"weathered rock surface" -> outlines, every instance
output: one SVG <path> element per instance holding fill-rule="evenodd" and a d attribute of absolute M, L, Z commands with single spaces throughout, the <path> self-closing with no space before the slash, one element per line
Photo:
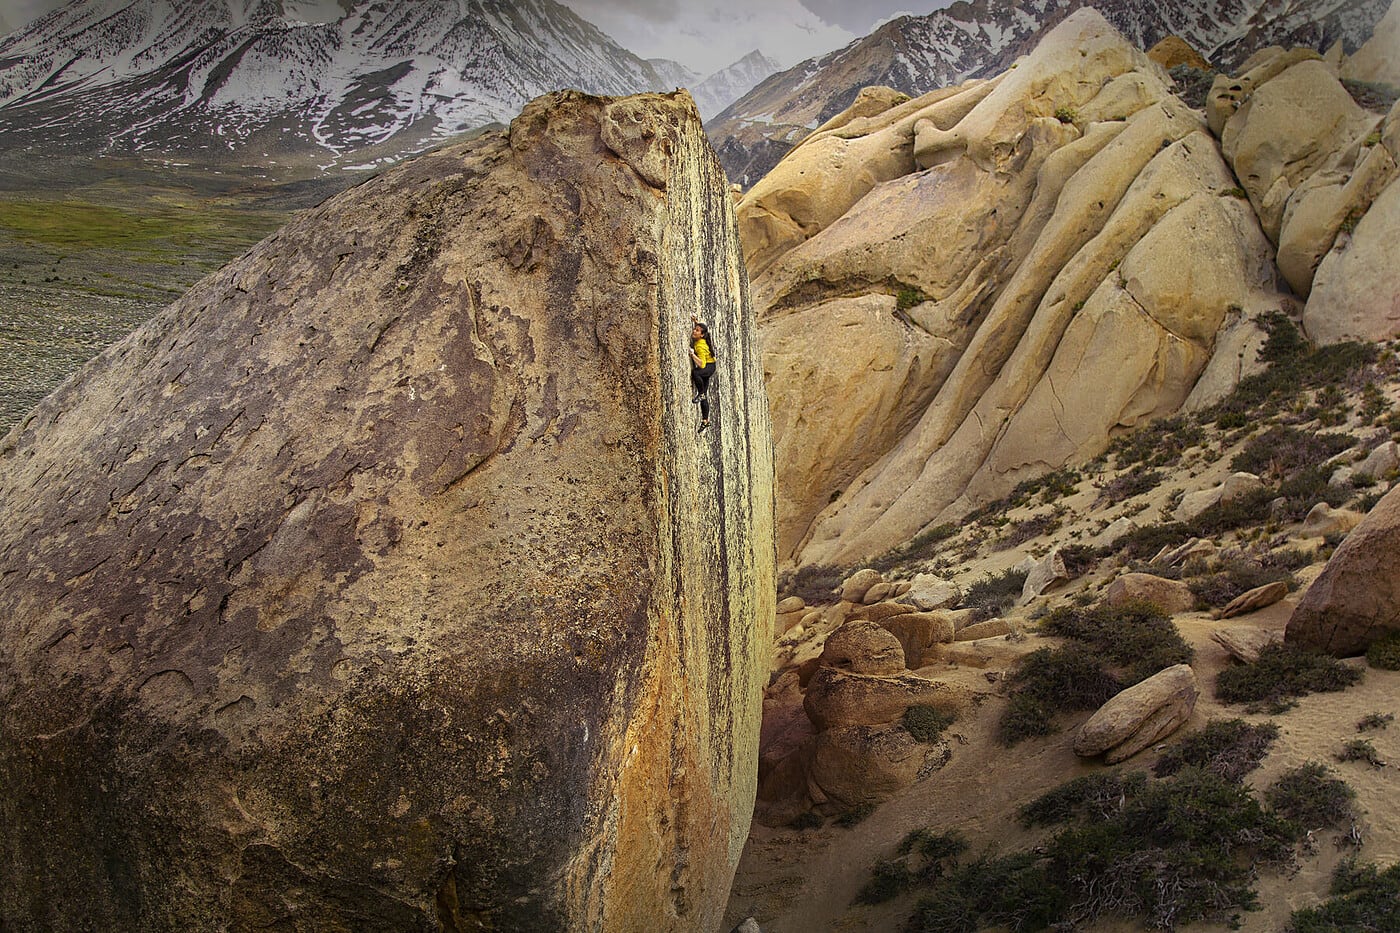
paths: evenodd
<path fill-rule="evenodd" d="M 1288 594 L 1288 584 L 1284 581 L 1277 581 L 1252 589 L 1235 598 L 1220 611 L 1220 618 L 1226 619 L 1258 611 L 1282 600 Z"/>
<path fill-rule="evenodd" d="M 1126 759 L 1175 731 L 1190 717 L 1200 690 L 1190 665 L 1180 664 L 1168 668 L 1123 691 L 1104 704 L 1081 728 L 1074 741 L 1074 753 L 1084 757 L 1103 755 L 1107 763 L 1112 764 Z"/>
<path fill-rule="evenodd" d="M 1189 522 L 1194 520 L 1218 505 L 1231 503 L 1264 488 L 1264 483 L 1260 477 L 1252 473 L 1238 472 L 1228 477 L 1220 485 L 1192 492 L 1185 495 L 1172 516 L 1178 521 Z"/>
<path fill-rule="evenodd" d="M 1301 534 L 1306 537 L 1323 537 L 1346 534 L 1356 527 L 1362 519 L 1361 514 L 1349 509 L 1331 507 L 1325 502 L 1319 502 L 1310 510 L 1301 527 Z"/>
<path fill-rule="evenodd" d="M 1400 55 L 1396 54 L 1400 46 L 1400 7 L 1392 2 L 1382 19 L 1375 25 L 1371 38 L 1343 62 L 1341 69 L 1341 77 L 1351 80 L 1390 84 L 1394 86 L 1400 86 Z"/>
<path fill-rule="evenodd" d="M 864 621 L 848 621 L 828 636 L 820 656 L 822 665 L 854 673 L 880 675 L 902 673 L 906 668 L 905 655 L 899 639 L 877 624 Z"/>
<path fill-rule="evenodd" d="M 1169 94 L 1161 68 L 1122 39 L 1095 11 L 1081 9 L 1053 30 L 1032 55 L 995 80 L 938 91 L 815 133 L 741 201 L 739 217 L 765 344 L 764 361 L 773 408 L 779 481 L 779 558 L 800 563 L 846 563 L 882 553 L 1009 491 L 1018 481 L 1103 452 L 1113 435 L 1180 408 L 1211 360 L 1218 333 L 1235 334 L 1230 362 L 1211 374 L 1212 394 L 1224 394 L 1254 363 L 1232 355 L 1257 335 L 1252 320 L 1283 305 L 1271 248 L 1247 202 L 1228 194 L 1237 184 L 1201 119 Z M 845 361 L 880 361 L 851 390 Z M 804 422 L 815 398 L 822 413 Z"/>
<path fill-rule="evenodd" d="M 1192 610 L 1195 605 L 1195 597 L 1186 583 L 1140 572 L 1130 572 L 1118 576 L 1106 589 L 1103 600 L 1106 605 L 1117 607 L 1135 601 L 1143 601 L 1152 603 L 1171 615 Z"/>
<path fill-rule="evenodd" d="M 947 743 L 924 744 L 917 741 L 903 728 L 893 725 L 855 725 L 823 731 L 816 739 L 811 779 L 823 796 L 846 808 L 868 803 L 877 803 L 915 782 L 922 774 L 949 756 Z"/>
<path fill-rule="evenodd" d="M 1210 637 L 1233 657 L 1243 663 L 1253 663 L 1258 661 L 1261 652 L 1264 648 L 1281 640 L 1281 636 L 1252 626 L 1240 625 L 1219 628 L 1212 631 Z"/>
<path fill-rule="evenodd" d="M 1062 554 L 1059 548 L 1055 548 L 1041 560 L 1035 563 L 1023 584 L 1021 602 L 1028 602 L 1056 586 L 1067 582 L 1071 579 Z"/>
<path fill-rule="evenodd" d="M 912 667 L 918 664 L 930 647 L 952 641 L 955 633 L 955 623 L 951 614 L 943 611 L 903 613 L 881 619 L 879 624 L 901 643 L 907 664 Z"/>
<path fill-rule="evenodd" d="M 811 680 L 804 697 L 804 707 L 818 731 L 854 725 L 871 725 L 894 722 L 910 707 L 917 705 L 933 706 L 952 712 L 963 712 L 970 701 L 966 692 L 948 684 L 906 673 L 895 676 L 874 676 L 851 673 L 824 666 Z"/>
<path fill-rule="evenodd" d="M 565 92 L 531 103 L 508 131 L 435 152 L 356 187 L 272 236 L 90 364 L 0 443 L 0 783 L 6 788 L 0 844 L 0 927 L 10 929 L 211 930 L 716 929 L 754 801 L 761 692 L 774 614 L 771 452 L 760 367 L 728 190 L 687 95 L 606 100 Z M 697 442 L 689 396 L 684 321 L 698 307 L 711 322 L 723 369 L 713 385 L 717 428 Z"/>
<path fill-rule="evenodd" d="M 1400 488 L 1386 494 L 1338 547 L 1321 574 L 1306 591 L 1286 626 L 1285 642 L 1343 657 L 1363 652 L 1370 643 L 1385 634 L 1400 629 Z"/>
<path fill-rule="evenodd" d="M 954 583 L 931 574 L 922 573 L 915 576 L 911 582 L 911 586 L 905 600 L 924 611 L 943 609 L 955 606 L 962 597 L 961 589 Z"/>

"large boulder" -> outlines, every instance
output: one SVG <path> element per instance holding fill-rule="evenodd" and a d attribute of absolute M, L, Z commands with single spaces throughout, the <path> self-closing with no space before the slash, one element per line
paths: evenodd
<path fill-rule="evenodd" d="M 890 676 L 861 675 L 823 666 L 812 679 L 804 696 L 804 708 L 817 729 L 822 730 L 852 725 L 871 725 L 896 721 L 910 706 L 933 706 L 948 712 L 957 713 L 965 711 L 971 701 L 968 693 L 960 687 L 908 673 Z"/>
<path fill-rule="evenodd" d="M 1285 631 L 1285 642 L 1342 657 L 1364 652 L 1370 643 L 1388 633 L 1400 630 L 1400 488 L 1386 494 L 1337 548 L 1320 576 L 1312 583 L 1291 615 Z"/>
<path fill-rule="evenodd" d="M 1075 753 L 1084 757 L 1103 755 L 1106 762 L 1112 764 L 1125 760 L 1175 731 L 1190 718 L 1199 694 L 1199 687 L 1192 668 L 1186 664 L 1178 664 L 1163 670 L 1111 698 L 1079 729 L 1073 744 Z"/>
<path fill-rule="evenodd" d="M 847 564 L 881 554 L 1009 492 L 1021 480 L 1099 455 L 1119 432 L 1180 409 L 1204 372 L 1210 374 L 1210 399 L 1227 392 L 1254 363 L 1236 356 L 1263 338 L 1252 321 L 1282 304 L 1272 249 L 1247 202 L 1229 194 L 1237 184 L 1201 118 L 1171 95 L 1161 68 L 1117 34 L 1097 12 L 1084 8 L 1065 18 L 1017 68 L 994 80 L 917 98 L 799 145 L 779 169 L 783 176 L 750 191 L 738 208 L 762 331 L 779 469 L 780 558 L 798 563 Z M 879 359 L 878 370 L 838 398 L 849 377 L 833 360 Z M 1230 361 L 1210 371 L 1217 335 L 1229 333 Z M 812 399 L 822 399 L 819 419 L 801 419 Z"/>
<path fill-rule="evenodd" d="M 0 927 L 7 929 L 210 930 L 716 929 L 754 804 L 760 703 L 774 610 L 771 448 L 757 351 L 728 189 L 687 94 L 607 100 L 564 91 L 531 103 L 507 131 L 438 151 L 370 180 L 297 219 L 93 361 L 0 442 L 0 814 Z M 697 439 L 689 394 L 685 319 L 699 307 L 710 321 L 721 364 L 714 430 Z"/>

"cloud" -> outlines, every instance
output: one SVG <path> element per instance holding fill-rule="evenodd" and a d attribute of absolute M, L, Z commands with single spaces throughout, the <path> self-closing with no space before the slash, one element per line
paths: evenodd
<path fill-rule="evenodd" d="M 67 0 L 0 0 L 0 16 L 12 29 L 17 29 L 29 23 L 40 16 L 64 5 Z"/>
<path fill-rule="evenodd" d="M 609 0 L 561 0 L 631 52 L 646 58 L 669 58 L 704 76 L 727 66 L 757 48 L 786 66 L 843 46 L 861 34 L 824 20 L 805 6 L 801 0 Z"/>
<path fill-rule="evenodd" d="M 874 24 L 888 19 L 897 14 L 911 12 L 911 7 L 921 9 L 924 13 L 947 6 L 951 0 L 874 0 L 864 0 L 860 3 L 851 3 L 847 0 L 800 0 L 803 6 L 826 22 L 845 28 L 859 35 L 870 33 Z"/>

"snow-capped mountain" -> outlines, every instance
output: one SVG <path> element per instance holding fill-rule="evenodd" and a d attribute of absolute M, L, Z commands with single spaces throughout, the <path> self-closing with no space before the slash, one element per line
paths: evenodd
<path fill-rule="evenodd" d="M 352 159 L 399 156 L 465 130 L 510 120 L 530 98 L 564 86 L 607 95 L 671 89 L 695 77 L 674 62 L 648 62 L 625 50 L 565 6 L 549 0 L 97 0 L 77 0 L 0 41 L 0 147 L 59 144 L 88 149 L 269 152 L 314 147 Z"/>
<path fill-rule="evenodd" d="M 971 78 L 995 75 L 1033 48 L 1043 34 L 1081 6 L 1093 6 L 1128 39 L 1145 49 L 1171 34 L 1182 38 L 1221 70 L 1231 70 L 1253 52 L 1270 45 L 1328 47 L 1340 40 L 1349 53 L 1363 43 L 1389 6 L 1391 0 L 1015 0 L 971 0 L 925 15 L 897 18 L 843 48 L 769 77 L 707 125 L 731 179 L 756 181 L 802 136 L 848 106 L 863 87 L 882 84 L 915 96 Z"/>
<path fill-rule="evenodd" d="M 707 120 L 715 116 L 765 79 L 780 70 L 780 64 L 764 55 L 761 51 L 754 50 L 729 67 L 717 72 L 697 84 L 689 85 L 702 117 Z"/>

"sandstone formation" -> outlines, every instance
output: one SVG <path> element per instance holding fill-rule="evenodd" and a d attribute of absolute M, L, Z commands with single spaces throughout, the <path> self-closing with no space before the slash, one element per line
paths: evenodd
<path fill-rule="evenodd" d="M 1171 35 L 1157 42 L 1147 53 L 1150 59 L 1168 70 L 1179 65 L 1185 65 L 1205 71 L 1211 71 L 1211 65 L 1188 43 L 1179 36 Z"/>
<path fill-rule="evenodd" d="M 1172 733 L 1189 719 L 1200 691 L 1194 673 L 1189 665 L 1179 664 L 1164 670 L 1116 695 L 1101 707 L 1081 728 L 1074 740 L 1074 753 L 1084 757 L 1103 755 L 1106 763 L 1113 764 L 1124 760 Z"/>
<path fill-rule="evenodd" d="M 1400 87 L 1400 6 L 1392 2 L 1381 20 L 1375 25 L 1371 38 L 1343 62 L 1341 69 L 1341 77 L 1352 80 L 1387 84 Z"/>
<path fill-rule="evenodd" d="M 1372 114 L 1358 106 L 1338 78 L 1336 68 L 1309 50 L 1274 50 L 1252 57 L 1248 70 L 1236 77 L 1219 76 L 1210 98 L 1211 123 L 1220 136 L 1222 148 L 1260 217 L 1265 232 L 1277 245 L 1279 270 L 1295 292 L 1308 300 L 1303 315 L 1304 329 L 1312 340 L 1325 344 L 1354 339 L 1377 340 L 1400 336 L 1400 286 L 1388 261 L 1400 228 L 1400 166 L 1400 123 L 1393 108 L 1389 115 Z M 1386 17 L 1394 34 L 1395 12 Z M 1374 41 L 1384 43 L 1385 37 L 1379 30 Z"/>
<path fill-rule="evenodd" d="M 1257 662 L 1263 649 L 1281 640 L 1275 634 L 1261 629 L 1248 626 L 1229 626 L 1211 631 L 1211 639 L 1225 649 L 1227 653 L 1240 662 L 1249 664 Z"/>
<path fill-rule="evenodd" d="M 1135 601 L 1142 601 L 1152 603 L 1170 615 L 1189 611 L 1195 607 L 1195 596 L 1191 591 L 1189 585 L 1181 581 L 1168 579 L 1145 573 L 1132 572 L 1122 574 L 1113 580 L 1105 592 L 1103 602 L 1108 606 L 1119 607 Z"/>
<path fill-rule="evenodd" d="M 1377 638 L 1400 629 L 1400 488 L 1386 494 L 1337 548 L 1320 576 L 1310 586 L 1287 622 L 1285 642 L 1343 657 L 1361 653 Z"/>
<path fill-rule="evenodd" d="M 814 132 L 741 201 L 738 214 L 762 332 L 778 465 L 779 558 L 797 563 L 846 563 L 881 553 L 1004 494 L 1025 478 L 1100 454 L 1115 435 L 1184 405 L 1209 405 L 1255 365 L 1238 354 L 1258 343 L 1257 315 L 1287 305 L 1277 286 L 1272 250 L 1203 121 L 1171 95 L 1161 68 L 1121 38 L 1095 11 L 1085 8 L 1065 19 L 1019 66 L 995 79 L 942 90 Z M 1230 360 L 1211 362 L 1217 340 L 1229 345 Z M 1192 395 L 1199 379 L 1211 390 Z"/>
<path fill-rule="evenodd" d="M 359 185 L 276 233 L 88 365 L 0 443 L 0 785 L 0 926 L 6 929 L 207 930 L 717 929 L 749 821 L 774 593 L 771 452 L 758 353 L 727 187 L 687 94 L 606 100 L 565 92 L 532 102 L 506 132 L 441 150 Z M 722 369 L 714 384 L 716 429 L 697 440 L 687 377 L 686 318 L 697 309 L 711 321 Z"/>
<path fill-rule="evenodd" d="M 843 670 L 858 674 L 888 675 L 901 673 L 906 669 L 905 654 L 900 641 L 888 631 L 877 624 L 861 621 L 852 621 L 844 624 L 827 638 L 819 662 L 829 669 Z"/>
<path fill-rule="evenodd" d="M 1247 591 L 1228 603 L 1220 612 L 1219 618 L 1226 619 L 1251 613 L 1279 602 L 1287 595 L 1289 589 L 1287 581 L 1276 581 Z"/>

